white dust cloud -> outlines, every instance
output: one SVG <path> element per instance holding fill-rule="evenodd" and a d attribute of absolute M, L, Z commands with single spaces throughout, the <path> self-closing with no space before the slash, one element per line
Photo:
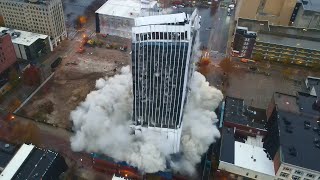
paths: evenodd
<path fill-rule="evenodd" d="M 215 125 L 217 121 L 214 111 L 223 97 L 222 93 L 214 87 L 210 87 L 204 76 L 197 72 L 194 73 L 190 84 L 190 92 L 188 98 L 188 102 L 186 106 L 183 121 L 180 154 L 179 160 L 171 160 L 168 152 L 159 146 L 159 142 L 164 142 L 156 136 L 147 138 L 142 136 L 138 136 L 132 135 L 132 131 L 130 127 L 132 118 L 132 79 L 129 67 L 124 67 L 119 75 L 106 79 L 99 79 L 96 83 L 96 90 L 91 92 L 84 101 L 71 113 L 70 117 L 74 124 L 75 135 L 71 139 L 71 146 L 74 151 L 82 151 L 102 153 L 111 157 L 118 161 L 125 161 L 140 170 L 147 173 L 151 173 L 165 170 L 168 160 L 173 170 L 192 175 L 195 173 L 195 165 L 200 162 L 202 154 L 206 152 L 210 144 L 214 142 L 220 135 L 218 130 Z"/>

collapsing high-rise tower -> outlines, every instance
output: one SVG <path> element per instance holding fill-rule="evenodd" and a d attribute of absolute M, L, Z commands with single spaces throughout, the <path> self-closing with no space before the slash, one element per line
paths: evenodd
<path fill-rule="evenodd" d="M 136 133 L 145 133 L 156 132 L 159 136 L 163 135 L 172 153 L 175 153 L 179 151 L 181 128 L 183 120 L 183 112 L 187 97 L 188 91 L 188 84 L 194 70 L 194 63 L 192 59 L 192 52 L 197 32 L 200 26 L 200 17 L 195 9 L 191 16 L 184 13 L 153 16 L 135 18 L 135 25 L 132 30 L 132 60 L 133 92 L 134 97 L 133 106 L 133 119 L 136 129 Z"/>

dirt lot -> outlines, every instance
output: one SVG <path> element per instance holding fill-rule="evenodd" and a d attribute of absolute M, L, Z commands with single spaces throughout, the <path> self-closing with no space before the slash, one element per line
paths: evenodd
<path fill-rule="evenodd" d="M 129 52 L 122 52 L 118 50 L 111 50 L 97 47 L 95 48 L 87 48 L 85 53 L 81 54 L 72 54 L 67 58 L 65 58 L 60 66 L 56 71 L 52 79 L 45 85 L 38 92 L 18 113 L 19 114 L 33 119 L 37 121 L 47 122 L 56 126 L 69 129 L 73 126 L 69 120 L 70 111 L 74 109 L 85 99 L 87 94 L 94 89 L 96 80 L 102 77 L 108 76 L 112 76 L 118 72 L 122 66 L 128 65 L 130 57 Z"/>

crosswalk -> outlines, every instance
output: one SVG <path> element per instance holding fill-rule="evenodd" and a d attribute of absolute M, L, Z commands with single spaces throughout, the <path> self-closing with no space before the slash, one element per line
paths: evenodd
<path fill-rule="evenodd" d="M 74 39 L 76 35 L 78 32 L 78 30 L 70 30 L 72 31 L 68 31 L 68 35 L 69 39 Z"/>

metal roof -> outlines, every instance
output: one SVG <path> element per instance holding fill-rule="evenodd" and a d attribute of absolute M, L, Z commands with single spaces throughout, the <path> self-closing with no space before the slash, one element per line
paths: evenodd
<path fill-rule="evenodd" d="M 0 180 L 8 180 L 12 179 L 21 166 L 28 157 L 31 152 L 32 151 L 34 147 L 33 145 L 29 145 L 23 144 L 16 154 L 11 160 L 4 170 L 0 175 Z"/>
<path fill-rule="evenodd" d="M 116 17 L 133 18 L 140 17 L 143 12 L 143 10 L 151 9 L 155 7 L 157 3 L 156 1 L 150 1 L 144 2 L 137 0 L 109 0 L 99 8 L 96 12 L 96 13 L 106 15 L 114 16 Z"/>
<path fill-rule="evenodd" d="M 184 13 L 171 14 L 163 15 L 151 16 L 141 17 L 135 18 L 135 26 L 136 26 L 155 25 L 175 23 L 181 23 L 186 21 L 187 17 L 185 13 L 183 12 Z"/>
<path fill-rule="evenodd" d="M 47 35 L 46 35 L 30 32 L 20 30 L 12 29 L 5 27 L 0 27 L 0 32 L 5 32 L 9 34 L 10 34 L 11 38 L 13 44 L 17 44 L 27 46 L 29 46 L 39 39 L 45 39 L 49 36 Z M 12 36 L 12 33 L 16 33 L 20 34 L 16 37 L 17 36 Z"/>

